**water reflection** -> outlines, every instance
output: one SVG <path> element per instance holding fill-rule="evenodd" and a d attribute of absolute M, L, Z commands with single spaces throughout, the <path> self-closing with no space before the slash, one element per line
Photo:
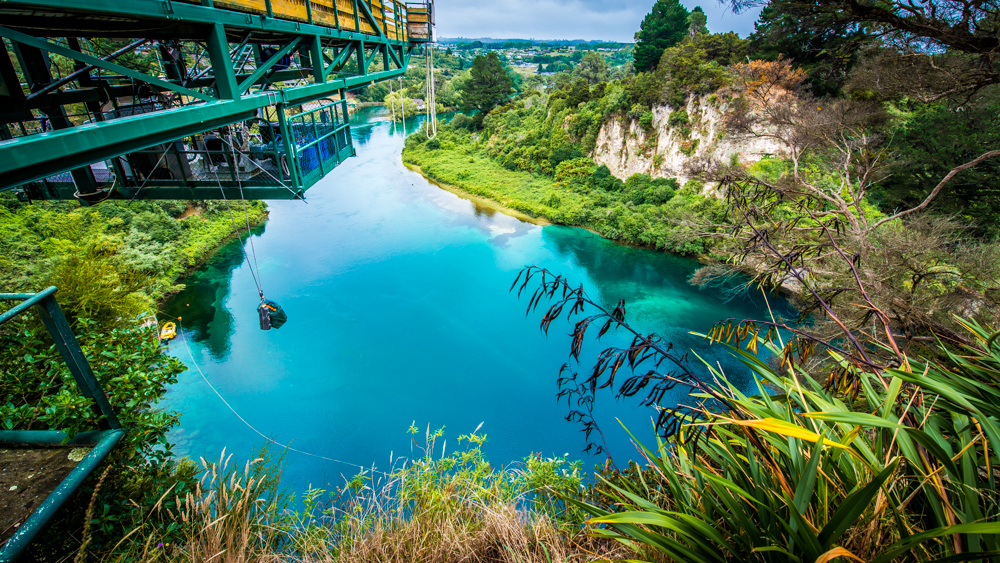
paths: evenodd
<path fill-rule="evenodd" d="M 592 296 L 603 301 L 603 305 L 610 309 L 621 299 L 625 299 L 629 322 L 638 330 L 645 333 L 656 332 L 681 351 L 692 350 L 708 363 L 721 368 L 738 387 L 747 389 L 752 382 L 748 369 L 731 355 L 726 347 L 718 345 L 710 346 L 701 338 L 690 333 L 706 333 L 714 323 L 727 318 L 737 319 L 760 318 L 767 306 L 762 295 L 752 291 L 722 291 L 718 288 L 699 289 L 691 285 L 690 278 L 701 265 L 689 258 L 615 244 L 591 233 L 583 234 L 579 229 L 551 226 L 543 230 L 543 240 L 571 263 L 583 268 L 600 293 Z M 769 296 L 773 309 L 782 316 L 790 316 L 790 307 L 786 300 L 778 296 Z M 689 354 L 688 360 L 695 373 L 704 373 L 705 369 L 700 360 Z M 749 280 L 745 277 L 735 277 L 727 282 L 731 289 L 745 286 Z"/>
<path fill-rule="evenodd" d="M 188 337 L 197 342 L 203 343 L 214 359 L 223 359 L 229 354 L 234 326 L 233 317 L 226 305 L 230 291 L 234 271 L 245 261 L 239 240 L 234 239 L 217 250 L 215 255 L 202 266 L 188 275 L 184 280 L 185 289 L 166 302 L 163 308 L 163 315 L 169 318 L 181 318 L 181 324 Z M 253 236 L 258 237 L 263 235 L 265 228 L 263 224 L 253 228 Z"/>

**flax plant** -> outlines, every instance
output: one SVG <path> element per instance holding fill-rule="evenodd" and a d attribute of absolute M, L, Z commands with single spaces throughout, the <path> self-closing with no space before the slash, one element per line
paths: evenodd
<path fill-rule="evenodd" d="M 792 366 L 782 373 L 746 351 L 733 349 L 758 378 L 758 395 L 747 396 L 731 385 L 718 386 L 717 392 L 729 398 L 727 410 L 702 409 L 688 416 L 680 433 L 642 450 L 656 477 L 652 481 L 604 482 L 606 510 L 592 504 L 583 505 L 595 515 L 593 523 L 607 525 L 596 533 L 680 561 L 864 561 L 872 563 L 895 561 L 988 561 L 1000 557 L 1000 530 L 996 466 L 1000 435 L 1000 335 L 974 323 L 963 322 L 976 344 L 956 353 L 944 351 L 948 362 L 913 362 L 914 369 L 891 369 L 880 374 L 864 372 L 858 377 L 863 390 L 853 403 Z M 782 347 L 761 338 L 759 343 L 779 355 Z"/>

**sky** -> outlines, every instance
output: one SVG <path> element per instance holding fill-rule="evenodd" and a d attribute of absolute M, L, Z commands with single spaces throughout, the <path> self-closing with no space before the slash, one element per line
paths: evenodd
<path fill-rule="evenodd" d="M 655 0 L 435 0 L 437 38 L 476 38 L 571 39 L 602 40 L 631 42 L 644 16 L 650 11 Z M 753 31 L 759 8 L 736 14 L 717 0 L 680 0 L 689 10 L 700 4 L 708 18 L 708 26 L 711 32 L 735 31 L 744 37 Z"/>

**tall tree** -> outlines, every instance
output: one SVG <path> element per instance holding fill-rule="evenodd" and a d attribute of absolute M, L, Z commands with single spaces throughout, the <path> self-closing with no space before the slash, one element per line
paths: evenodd
<path fill-rule="evenodd" d="M 510 77 L 495 52 L 490 52 L 484 56 L 475 56 L 470 71 L 470 77 L 465 83 L 461 95 L 462 109 L 467 111 L 476 110 L 480 113 L 475 117 L 479 123 L 496 106 L 507 101 L 513 90 L 513 85 Z"/>
<path fill-rule="evenodd" d="M 635 35 L 636 43 L 633 54 L 634 65 L 637 72 L 654 70 L 664 50 L 678 43 L 685 38 L 689 31 L 689 11 L 676 0 L 657 0 L 649 14 L 645 16 L 639 30 Z"/>
<path fill-rule="evenodd" d="M 707 27 L 707 17 L 700 6 L 696 6 L 689 15 L 689 27 L 688 34 L 692 37 L 708 33 L 709 31 Z"/>
<path fill-rule="evenodd" d="M 761 12 L 750 39 L 752 46 L 752 58 L 773 61 L 783 58 L 791 59 L 794 64 L 808 72 L 807 82 L 813 93 L 819 96 L 836 95 L 841 89 L 850 71 L 857 61 L 861 46 L 872 39 L 864 25 L 854 22 L 839 21 L 836 14 L 807 9 L 797 0 L 772 0 Z"/>
<path fill-rule="evenodd" d="M 574 71 L 575 75 L 585 80 L 592 85 L 608 80 L 609 72 L 609 66 L 605 58 L 600 54 L 593 51 L 588 51 L 584 56 Z"/>

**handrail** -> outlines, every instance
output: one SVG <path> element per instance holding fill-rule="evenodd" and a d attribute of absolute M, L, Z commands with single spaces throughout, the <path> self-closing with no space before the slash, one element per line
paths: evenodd
<path fill-rule="evenodd" d="M 76 338 L 54 296 L 57 290 L 54 285 L 34 294 L 0 293 L 0 300 L 8 301 L 17 300 L 23 301 L 0 316 L 0 325 L 25 312 L 33 306 L 37 308 L 42 321 L 67 365 L 76 382 L 81 394 L 95 402 L 97 414 L 105 416 L 100 423 L 104 428 L 121 429 L 121 424 L 95 376 Z"/>

